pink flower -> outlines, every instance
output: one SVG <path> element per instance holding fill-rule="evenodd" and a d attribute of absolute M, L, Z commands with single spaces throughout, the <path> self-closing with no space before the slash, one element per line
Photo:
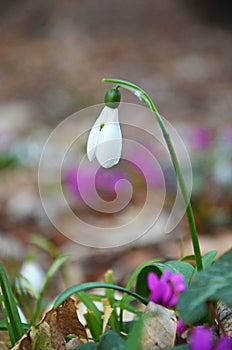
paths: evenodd
<path fill-rule="evenodd" d="M 213 341 L 213 334 L 211 330 L 203 326 L 199 326 L 194 329 L 191 339 L 190 344 L 190 349 L 193 350 L 232 350 L 232 345 L 229 338 L 225 336 L 220 339 L 214 346 Z"/>
<path fill-rule="evenodd" d="M 202 127 L 193 127 L 195 128 L 191 128 L 189 132 L 189 137 L 190 143 L 193 148 L 197 150 L 204 150 L 210 148 L 212 143 L 212 136 L 210 132 L 206 129 Z"/>
<path fill-rule="evenodd" d="M 187 325 L 183 323 L 185 322 L 182 321 L 182 319 L 179 319 L 177 323 L 177 331 L 178 333 L 182 333 L 187 329 Z"/>
<path fill-rule="evenodd" d="M 99 169 L 94 163 L 90 163 L 77 168 L 69 169 L 65 175 L 64 181 L 72 195 L 77 199 L 78 203 L 83 204 L 84 202 L 84 198 L 88 200 L 95 195 L 95 190 L 101 194 L 115 195 L 115 188 L 118 182 L 126 179 L 130 182 L 130 178 L 122 171 L 115 168 L 110 169 L 106 169 L 101 167 Z"/>
<path fill-rule="evenodd" d="M 232 146 L 232 124 L 229 124 L 225 130 L 225 137 L 228 144 Z"/>
<path fill-rule="evenodd" d="M 162 171 L 158 164 L 158 163 L 155 162 L 155 157 L 152 153 L 152 151 L 150 151 L 148 146 L 139 147 L 135 147 L 131 153 L 129 158 L 130 160 L 130 164 L 131 168 L 135 170 L 140 176 L 144 176 L 145 182 L 156 188 L 160 188 L 164 187 L 164 179 Z"/>
<path fill-rule="evenodd" d="M 150 296 L 150 300 L 155 303 L 162 305 L 166 307 L 171 307 L 176 305 L 178 301 L 178 295 L 186 289 L 186 284 L 185 284 L 183 275 L 179 273 L 172 274 L 171 270 L 166 270 L 159 279 L 155 273 L 151 272 L 148 275 L 148 287 L 151 293 Z"/>

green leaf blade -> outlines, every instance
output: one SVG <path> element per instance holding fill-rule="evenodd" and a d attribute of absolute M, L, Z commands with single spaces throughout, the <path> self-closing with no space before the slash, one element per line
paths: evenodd
<path fill-rule="evenodd" d="M 12 345 L 13 345 L 23 336 L 24 332 L 24 327 L 21 321 L 17 307 L 17 305 L 9 282 L 5 271 L 1 263 L 0 264 L 0 282 L 1 290 L 0 294 L 1 298 L 1 304 L 6 324 L 8 330 Z"/>
<path fill-rule="evenodd" d="M 59 295 L 55 301 L 54 305 L 55 309 L 57 307 L 65 300 L 69 297 L 79 292 L 84 291 L 89 289 L 102 288 L 109 288 L 120 291 L 124 293 L 126 293 L 132 296 L 136 299 L 142 303 L 146 305 L 148 301 L 146 301 L 148 300 L 137 293 L 136 293 L 120 286 L 112 284 L 110 284 L 102 282 L 85 282 L 87 283 L 78 284 L 68 288 L 62 293 Z"/>
<path fill-rule="evenodd" d="M 232 306 L 232 296 L 231 292 L 232 280 L 232 249 L 222 256 L 212 265 L 199 273 L 196 273 L 192 279 L 192 283 L 188 289 L 180 295 L 177 309 L 181 317 L 185 323 L 194 323 L 198 322 L 206 316 L 208 311 L 207 306 L 207 302 L 220 300 L 230 307 Z"/>
<path fill-rule="evenodd" d="M 156 263 L 146 266 L 144 268 L 139 274 L 137 279 L 136 288 L 136 292 L 140 294 L 144 297 L 148 297 L 150 293 L 150 292 L 147 286 L 147 277 L 149 272 L 153 272 L 159 276 L 166 270 L 169 269 L 174 273 L 181 273 L 184 277 L 186 285 L 189 285 L 191 279 L 194 273 L 194 269 L 192 265 L 184 261 L 173 261 L 175 260 L 164 263 L 160 263 L 156 262 Z"/>

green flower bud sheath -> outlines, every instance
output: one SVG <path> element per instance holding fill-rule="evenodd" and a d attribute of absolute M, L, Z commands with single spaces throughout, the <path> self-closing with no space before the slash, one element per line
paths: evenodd
<path fill-rule="evenodd" d="M 110 88 L 112 89 L 108 90 L 105 96 L 105 101 L 104 101 L 106 106 L 114 109 L 118 107 L 120 103 L 121 97 L 121 93 L 118 87 L 114 87 L 116 88 Z"/>

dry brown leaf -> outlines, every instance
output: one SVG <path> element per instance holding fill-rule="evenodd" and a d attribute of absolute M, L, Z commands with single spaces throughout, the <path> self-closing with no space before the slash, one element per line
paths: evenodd
<path fill-rule="evenodd" d="M 147 306 L 145 310 L 145 319 L 144 326 L 142 334 L 142 350 L 152 350 L 161 349 L 173 346 L 175 341 L 176 330 L 177 324 L 177 320 L 174 312 L 160 305 L 150 302 Z"/>
<path fill-rule="evenodd" d="M 67 343 L 66 344 L 66 350 L 69 350 L 76 347 L 81 345 L 82 344 L 83 344 L 80 340 L 79 338 L 73 338 Z"/>
<path fill-rule="evenodd" d="M 30 336 L 30 331 L 28 331 L 26 335 L 22 337 L 19 341 L 11 350 L 31 350 L 32 348 L 31 341 L 32 343 Z"/>
<path fill-rule="evenodd" d="M 0 341 L 0 350 L 9 350 L 9 349 L 5 342 L 4 341 Z"/>
<path fill-rule="evenodd" d="M 226 305 L 221 302 L 219 302 L 217 308 L 217 318 L 219 322 L 219 327 L 221 334 L 225 334 L 232 339 L 232 308 L 227 307 Z"/>
<path fill-rule="evenodd" d="M 84 326 L 80 322 L 77 315 L 76 310 L 76 302 L 71 298 L 67 298 L 61 305 L 55 309 L 53 308 L 46 313 L 42 321 L 36 327 L 32 327 L 22 339 L 16 345 L 12 350 L 32 350 L 32 343 L 34 350 L 66 350 L 66 344 L 65 337 L 71 334 L 75 335 L 81 339 L 87 339 L 87 335 Z"/>
<path fill-rule="evenodd" d="M 103 328 L 102 333 L 104 333 L 109 320 L 112 313 L 113 309 L 110 305 L 104 305 L 104 314 L 102 315 L 103 323 Z"/>
<path fill-rule="evenodd" d="M 49 324 L 51 329 L 59 328 L 59 330 L 62 334 L 64 337 L 70 334 L 74 334 L 79 337 L 83 338 L 87 338 L 87 336 L 85 328 L 80 322 L 77 316 L 76 309 L 76 302 L 72 298 L 68 298 L 58 307 L 47 312 L 42 322 L 44 321 L 48 323 Z"/>

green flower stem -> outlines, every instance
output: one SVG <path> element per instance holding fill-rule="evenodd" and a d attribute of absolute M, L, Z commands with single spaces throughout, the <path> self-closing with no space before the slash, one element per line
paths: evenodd
<path fill-rule="evenodd" d="M 144 90 L 137 86 L 129 82 L 123 80 L 113 79 L 102 79 L 102 81 L 119 85 L 127 89 L 133 93 L 136 93 L 137 97 L 151 110 L 155 117 L 160 127 L 168 148 L 172 161 L 176 174 L 179 184 L 186 207 L 186 212 L 188 220 L 192 241 L 195 257 L 197 269 L 199 271 L 203 269 L 201 252 L 199 243 L 197 230 L 191 204 L 188 195 L 183 175 L 177 158 L 176 153 L 174 148 L 169 134 L 164 123 L 163 119 L 158 111 L 158 110 L 150 97 Z"/>

